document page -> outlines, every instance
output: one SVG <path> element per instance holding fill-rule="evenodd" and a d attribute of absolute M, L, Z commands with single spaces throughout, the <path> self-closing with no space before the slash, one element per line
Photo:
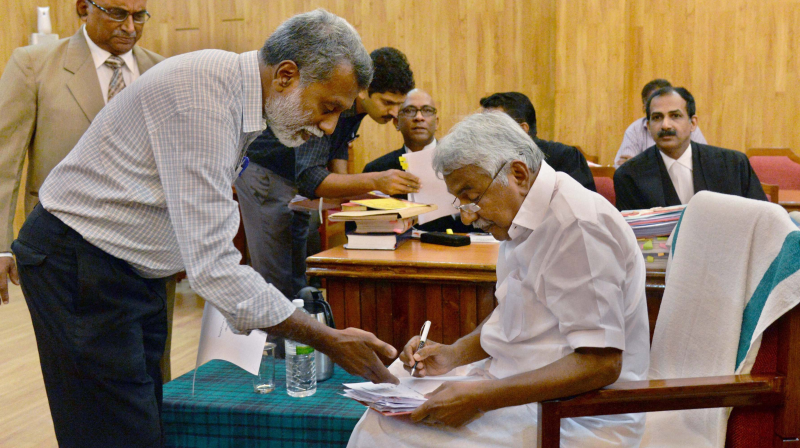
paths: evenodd
<path fill-rule="evenodd" d="M 436 211 L 430 212 L 420 215 L 419 222 L 422 224 L 442 217 L 459 213 L 452 205 L 455 197 L 448 192 L 445 182 L 437 177 L 432 167 L 432 162 L 434 147 L 429 148 L 416 152 L 408 153 L 403 156 L 408 164 L 406 171 L 416 176 L 420 179 L 420 189 L 418 193 L 413 193 L 408 195 L 409 200 L 413 202 L 425 204 L 435 204 L 439 207 Z"/>

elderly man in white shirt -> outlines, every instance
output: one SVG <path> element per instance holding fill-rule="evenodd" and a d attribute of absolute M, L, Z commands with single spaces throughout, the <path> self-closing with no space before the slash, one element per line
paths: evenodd
<path fill-rule="evenodd" d="M 644 262 L 632 230 L 612 205 L 565 174 L 556 172 L 542 160 L 542 152 L 512 119 L 503 113 L 490 112 L 472 115 L 460 123 L 438 145 L 433 168 L 443 175 L 449 191 L 458 198 L 462 220 L 493 234 L 501 243 L 497 267 L 496 310 L 473 332 L 448 346 L 430 341 L 417 352 L 418 337 L 408 342 L 400 358 L 408 370 L 417 360 L 416 376 L 442 375 L 459 366 L 483 362 L 480 381 L 443 383 L 408 419 L 384 417 L 372 410 L 366 412 L 353 432 L 349 447 L 393 446 L 481 447 L 488 446 L 536 446 L 537 402 L 585 392 L 620 381 L 645 380 L 649 362 L 649 330 L 646 310 Z M 561 430 L 565 446 L 620 447 L 638 446 L 644 426 L 643 413 L 602 417 L 563 419 Z"/>

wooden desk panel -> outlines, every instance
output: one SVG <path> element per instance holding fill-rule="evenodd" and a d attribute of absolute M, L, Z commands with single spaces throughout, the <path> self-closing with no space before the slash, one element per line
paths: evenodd
<path fill-rule="evenodd" d="M 788 212 L 795 211 L 800 211 L 800 190 L 779 190 L 779 204 L 783 206 Z"/>
<path fill-rule="evenodd" d="M 496 304 L 494 293 L 498 244 L 475 244 L 458 248 L 428 244 L 413 240 L 405 243 L 395 251 L 347 250 L 340 246 L 320 253 L 307 259 L 308 275 L 325 279 L 327 295 L 338 328 L 357 327 L 374 333 L 400 350 L 411 337 L 417 334 L 425 320 L 431 320 L 430 339 L 450 344 L 470 332 L 491 313 Z M 655 271 L 647 273 L 647 295 L 651 337 L 664 289 L 664 271 Z"/>

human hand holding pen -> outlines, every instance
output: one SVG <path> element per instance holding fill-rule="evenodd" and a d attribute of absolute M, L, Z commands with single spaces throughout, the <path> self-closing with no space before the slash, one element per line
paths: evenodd
<path fill-rule="evenodd" d="M 422 349 L 423 349 L 426 343 L 431 324 L 431 321 L 426 321 L 423 325 L 421 332 L 420 339 L 417 348 L 417 352 Z M 411 376 L 414 376 L 415 372 L 418 362 L 415 362 L 411 370 Z"/>
<path fill-rule="evenodd" d="M 403 362 L 405 370 L 410 372 L 416 363 L 416 368 L 413 376 L 420 377 L 442 375 L 459 366 L 457 357 L 453 346 L 438 343 L 428 339 L 424 347 L 418 351 L 417 350 L 420 340 L 420 336 L 414 336 L 405 346 L 400 356 L 401 363 Z"/>

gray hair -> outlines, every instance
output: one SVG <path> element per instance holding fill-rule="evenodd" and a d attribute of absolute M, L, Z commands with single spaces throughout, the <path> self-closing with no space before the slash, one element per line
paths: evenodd
<path fill-rule="evenodd" d="M 325 81 L 329 79 L 338 65 L 345 63 L 350 65 L 353 69 L 359 89 L 364 90 L 368 88 L 371 82 L 373 72 L 372 61 L 362 42 L 358 33 L 346 20 L 320 8 L 310 12 L 296 15 L 282 23 L 266 41 L 258 55 L 266 66 L 274 66 L 283 61 L 291 60 L 298 66 L 302 82 L 306 85 L 312 82 Z"/>
<path fill-rule="evenodd" d="M 503 173 L 497 176 L 496 180 L 504 186 L 508 185 L 507 173 L 511 170 L 509 162 L 519 160 L 525 163 L 533 174 L 538 171 L 544 156 L 528 134 L 506 113 L 499 111 L 487 111 L 468 116 L 452 128 L 448 134 L 436 146 L 433 161 L 433 167 L 437 175 L 447 175 L 465 166 L 474 165 L 493 175 L 503 168 Z"/>

